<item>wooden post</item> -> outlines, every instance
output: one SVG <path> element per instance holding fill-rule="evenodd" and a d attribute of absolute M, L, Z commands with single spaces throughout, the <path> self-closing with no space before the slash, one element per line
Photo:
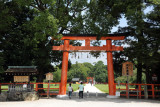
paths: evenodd
<path fill-rule="evenodd" d="M 128 87 L 129 89 L 128 84 L 127 82 L 126 84 L 126 98 L 129 98 L 129 92 L 127 91 L 129 91 Z"/>
<path fill-rule="evenodd" d="M 152 96 L 153 100 L 155 97 L 154 88 L 154 84 L 152 84 Z"/>
<path fill-rule="evenodd" d="M 1 93 L 1 82 L 0 84 L 0 95 Z"/>
<path fill-rule="evenodd" d="M 59 82 L 59 87 L 58 94 L 60 94 L 60 84 Z"/>
<path fill-rule="evenodd" d="M 129 100 L 129 75 L 127 73 L 127 91 L 128 95 L 127 97 Z"/>
<path fill-rule="evenodd" d="M 47 92 L 47 96 L 49 99 L 50 94 L 49 96 L 50 92 L 50 80 L 49 80 Z"/>
<path fill-rule="evenodd" d="M 107 66 L 108 70 L 108 79 L 109 91 L 109 95 L 110 95 L 114 96 L 115 94 L 114 83 L 114 79 L 113 66 L 113 62 L 112 49 L 112 44 L 110 39 L 108 39 L 107 41 L 106 39 L 107 47 L 107 51 L 108 49 L 107 54 L 107 64 L 108 68 Z"/>
<path fill-rule="evenodd" d="M 36 83 L 36 90 L 38 93 L 38 83 Z"/>
<path fill-rule="evenodd" d="M 139 99 L 141 99 L 141 84 L 138 84 L 139 94 Z"/>
<path fill-rule="evenodd" d="M 60 91 L 60 95 L 66 95 L 66 90 L 67 78 L 68 64 L 68 59 L 69 51 L 68 53 L 69 49 L 69 40 L 64 40 L 64 50 L 63 54 L 62 67 L 61 78 Z"/>

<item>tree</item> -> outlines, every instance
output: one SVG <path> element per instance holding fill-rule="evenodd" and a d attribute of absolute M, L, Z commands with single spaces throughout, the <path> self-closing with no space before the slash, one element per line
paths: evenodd
<path fill-rule="evenodd" d="M 61 80 L 61 68 L 60 70 L 57 66 L 57 70 L 54 72 L 53 73 L 53 81 L 56 82 L 60 82 Z"/>
<path fill-rule="evenodd" d="M 72 64 L 71 68 L 68 72 L 68 81 L 70 81 L 74 78 L 80 78 L 80 80 L 85 81 L 86 81 L 86 79 L 87 75 L 88 77 L 87 72 L 89 69 L 90 68 L 85 67 L 83 63 L 82 64 L 77 62 L 75 63 L 77 64 Z"/>
<path fill-rule="evenodd" d="M 151 83 L 153 81 L 151 81 L 152 79 L 151 78 L 153 74 L 155 74 L 159 77 L 160 77 L 160 74 L 158 72 L 160 61 L 158 60 L 160 57 L 160 51 L 159 53 L 160 47 L 160 38 L 158 34 L 160 33 L 160 18 L 159 20 L 160 14 L 159 16 L 160 10 L 159 12 L 160 8 L 160 4 L 156 3 L 158 2 L 153 1 L 153 5 L 154 9 L 149 13 L 146 15 L 147 19 L 147 23 L 146 32 L 148 34 L 147 37 L 147 42 L 149 43 L 148 45 L 149 51 L 148 60 L 145 67 L 146 69 L 146 76 L 148 79 L 147 78 L 147 83 Z M 158 83 L 160 83 L 159 81 L 160 79 L 158 78 L 157 84 Z"/>
<path fill-rule="evenodd" d="M 97 64 L 96 62 L 92 70 L 94 73 L 94 77 L 96 82 L 108 82 L 107 68 L 103 63 L 102 61 L 98 61 Z"/>
<path fill-rule="evenodd" d="M 2 13 L 0 13 L 0 17 L 2 21 L 1 20 L 0 28 L 1 26 L 0 35 L 0 57 L 4 57 L 2 58 L 0 58 L 2 62 L 1 64 L 2 68 L 2 69 L 6 70 L 8 66 L 27 65 L 32 65 L 32 50 L 31 50 L 33 45 L 26 46 L 24 41 L 25 37 L 26 39 L 30 33 L 28 30 L 24 30 L 24 28 L 23 24 L 28 22 L 28 20 L 32 20 L 33 16 L 33 12 L 28 9 L 29 8 L 19 6 L 16 2 L 3 0 L 3 3 L 1 0 L 0 4 L 4 6 L 1 7 Z M 7 82 L 8 81 L 12 78 L 6 78 Z M 5 17 L 7 18 L 4 18 Z"/>
<path fill-rule="evenodd" d="M 158 13 L 154 14 L 155 10 L 153 10 L 153 14 L 152 12 L 148 13 L 145 13 L 144 10 L 148 6 L 150 5 L 154 7 L 158 6 L 159 5 L 155 5 L 151 2 L 143 3 L 145 2 L 137 0 L 135 3 L 135 0 L 133 1 L 125 1 L 126 7 L 125 15 L 127 19 L 128 23 L 129 26 L 118 31 L 121 32 L 130 32 L 130 35 L 127 37 L 125 42 L 129 44 L 130 47 L 125 48 L 124 55 L 128 57 L 128 60 L 133 61 L 137 69 L 137 83 L 141 83 L 142 73 L 143 72 L 146 74 L 148 83 L 152 82 L 150 81 L 152 73 L 150 73 L 155 71 L 152 68 L 152 66 L 156 66 L 159 62 L 155 59 L 159 57 L 158 50 L 159 42 L 158 44 L 159 38 L 157 35 L 159 27 L 158 26 L 160 25 L 155 24 L 155 22 L 150 20 L 149 16 L 153 16 L 156 20 L 154 21 L 159 22 L 157 21 L 158 17 L 156 15 L 156 17 L 154 16 Z"/>
<path fill-rule="evenodd" d="M 89 68 L 87 71 L 88 78 L 89 77 L 94 77 L 94 71 L 91 69 L 93 69 L 93 65 L 90 63 L 86 62 L 84 63 L 83 63 L 85 67 Z"/>
<path fill-rule="evenodd" d="M 119 23 L 118 20 L 120 17 L 121 19 L 121 14 L 123 10 L 123 8 L 120 8 L 123 6 L 122 2 L 120 2 L 117 0 L 100 0 L 102 1 L 96 0 L 92 0 L 87 4 L 89 5 L 89 9 L 86 12 L 86 16 L 87 18 L 85 20 L 85 25 L 84 32 L 91 34 L 99 34 L 100 36 L 100 38 L 103 34 L 107 34 L 110 33 L 111 30 L 113 26 L 117 25 Z"/>

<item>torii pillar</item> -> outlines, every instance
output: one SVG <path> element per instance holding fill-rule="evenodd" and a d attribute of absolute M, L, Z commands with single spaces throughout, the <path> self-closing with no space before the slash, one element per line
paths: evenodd
<path fill-rule="evenodd" d="M 66 95 L 66 91 L 67 77 L 68 66 L 68 62 L 69 48 L 69 40 L 64 40 L 64 49 L 63 53 L 62 66 L 61 78 L 60 89 L 60 93 L 59 91 L 60 95 Z"/>
<path fill-rule="evenodd" d="M 114 77 L 113 66 L 113 62 L 112 47 L 112 43 L 110 39 L 107 39 L 106 42 L 106 46 L 108 50 L 107 53 L 107 62 L 108 76 L 108 80 L 109 90 L 109 94 L 110 96 L 114 96 L 116 91 L 114 88 L 115 88 Z"/>

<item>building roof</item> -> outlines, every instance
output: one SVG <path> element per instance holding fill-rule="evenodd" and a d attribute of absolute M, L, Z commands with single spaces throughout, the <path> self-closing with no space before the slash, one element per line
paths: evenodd
<path fill-rule="evenodd" d="M 34 75 L 38 73 L 36 67 L 37 66 L 8 66 L 8 69 L 5 71 L 6 75 Z"/>
<path fill-rule="evenodd" d="M 81 79 L 79 78 L 73 78 L 72 81 L 79 81 Z"/>

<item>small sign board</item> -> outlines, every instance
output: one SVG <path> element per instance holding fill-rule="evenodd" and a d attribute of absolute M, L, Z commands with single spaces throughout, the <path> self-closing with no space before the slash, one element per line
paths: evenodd
<path fill-rule="evenodd" d="M 116 93 L 116 96 L 120 96 L 120 92 L 118 90 Z"/>
<path fill-rule="evenodd" d="M 153 74 L 152 77 L 152 81 L 156 82 L 157 80 L 157 75 Z"/>
<path fill-rule="evenodd" d="M 29 76 L 14 76 L 14 82 L 29 82 L 30 81 Z"/>
<path fill-rule="evenodd" d="M 122 75 L 125 76 L 133 76 L 133 63 L 129 62 L 124 62 L 122 66 Z"/>
<path fill-rule="evenodd" d="M 53 73 L 47 73 L 46 76 L 46 80 L 53 80 Z"/>

